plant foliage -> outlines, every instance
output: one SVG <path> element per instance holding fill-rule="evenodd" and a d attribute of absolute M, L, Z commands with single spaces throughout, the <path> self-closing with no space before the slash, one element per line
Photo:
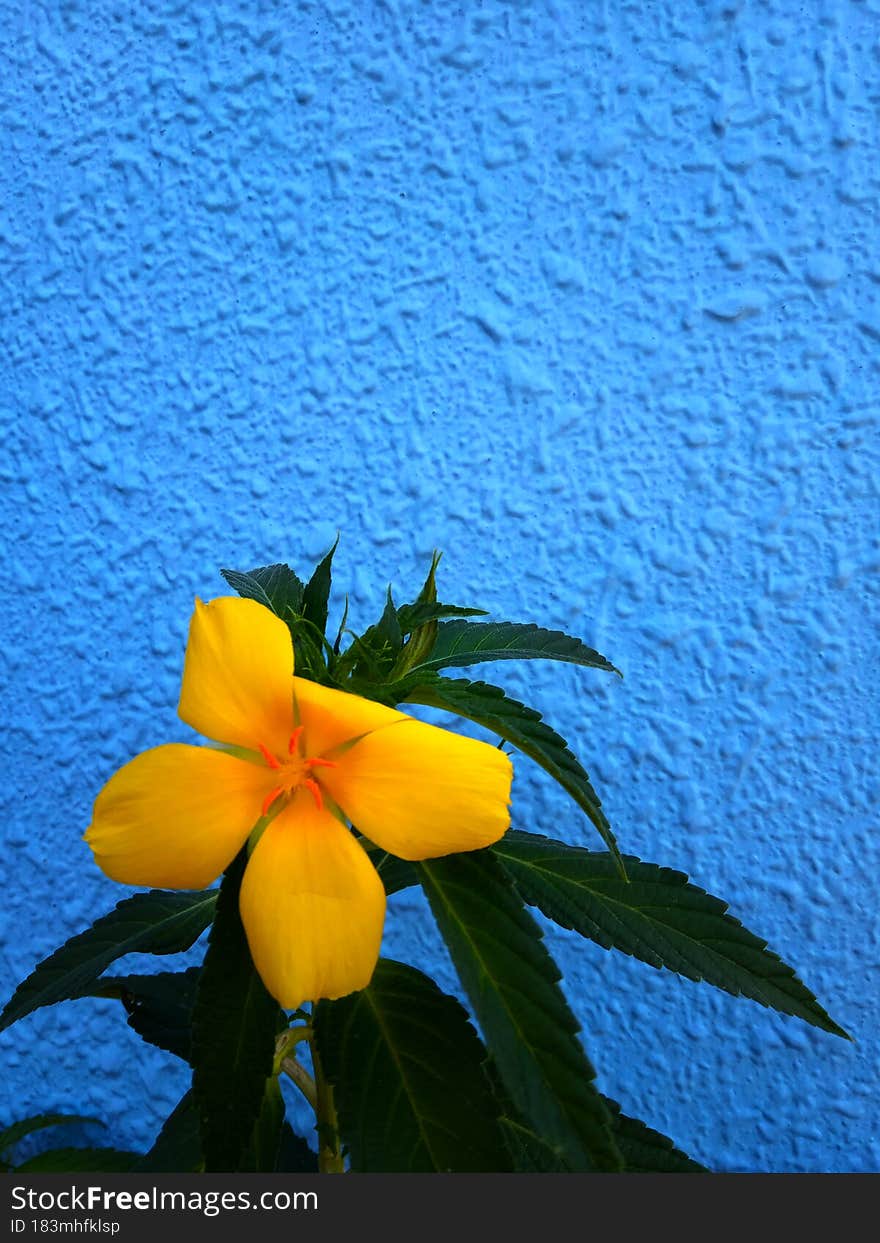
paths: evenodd
<path fill-rule="evenodd" d="M 252 963 L 237 905 L 246 852 L 228 868 L 218 891 L 140 893 L 126 899 L 40 962 L 18 987 L 0 1016 L 0 1030 L 45 1007 L 90 996 L 118 1000 L 129 1025 L 143 1041 L 189 1063 L 192 1085 L 165 1121 L 148 1152 L 139 1154 L 104 1148 L 57 1148 L 15 1163 L 18 1143 L 49 1128 L 93 1121 L 54 1113 L 13 1122 L 0 1135 L 0 1166 L 25 1171 L 339 1171 L 702 1172 L 704 1167 L 597 1089 L 595 1071 L 564 993 L 564 982 L 530 910 L 606 949 L 748 999 L 836 1036 L 847 1036 L 788 965 L 714 897 L 674 869 L 623 854 L 586 769 L 573 750 L 538 711 L 485 681 L 447 674 L 496 661 L 556 660 L 606 674 L 619 672 L 605 657 L 574 637 L 530 623 L 485 619 L 482 609 L 440 603 L 436 594 L 437 554 L 415 599 L 398 605 L 389 589 L 378 620 L 358 634 L 348 628 L 348 602 L 333 639 L 327 637 L 335 543 L 305 580 L 285 564 L 221 572 L 231 589 L 277 614 L 291 630 L 298 675 L 393 706 L 427 705 L 476 723 L 541 767 L 596 829 L 605 849 L 588 850 L 539 833 L 512 829 L 491 848 L 412 864 L 364 841 L 389 895 L 419 885 L 450 955 L 467 1007 L 414 966 L 381 958 L 368 988 L 288 1015 L 268 993 Z M 167 956 L 189 949 L 210 929 L 202 963 L 153 973 L 105 974 L 116 961 L 132 953 Z M 303 1135 L 294 1131 L 279 1087 L 282 1076 L 291 1080 L 315 1109 L 315 1128 Z"/>

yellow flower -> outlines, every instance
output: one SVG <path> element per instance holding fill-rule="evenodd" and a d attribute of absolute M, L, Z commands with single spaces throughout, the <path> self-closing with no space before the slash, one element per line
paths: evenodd
<path fill-rule="evenodd" d="M 205 605 L 198 599 L 191 622 L 178 712 L 183 721 L 225 749 L 179 744 L 164 745 L 137 756 L 116 773 L 98 794 L 86 839 L 106 876 L 126 884 L 178 889 L 204 888 L 223 872 L 261 821 L 264 825 L 246 867 L 240 894 L 240 911 L 254 963 L 267 988 L 283 1007 L 293 1009 L 305 1001 L 340 997 L 368 985 L 379 954 L 385 910 L 384 887 L 363 847 L 344 824 L 347 819 L 381 848 L 410 861 L 483 848 L 501 838 L 509 824 L 510 761 L 499 749 L 427 724 L 363 698 L 295 677 L 291 636 L 284 622 L 255 601 L 223 596 Z"/>

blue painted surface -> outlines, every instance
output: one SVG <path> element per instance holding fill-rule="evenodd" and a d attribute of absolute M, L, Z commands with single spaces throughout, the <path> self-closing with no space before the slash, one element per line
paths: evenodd
<path fill-rule="evenodd" d="M 81 839 L 99 785 L 135 751 L 187 735 L 174 714 L 191 599 L 223 591 L 216 569 L 286 558 L 304 572 L 341 529 L 336 584 L 351 591 L 353 624 L 373 621 L 389 579 L 405 594 L 418 587 L 433 547 L 443 548 L 442 595 L 579 633 L 619 664 L 627 680 L 547 665 L 494 668 L 491 677 L 538 705 L 585 759 L 625 849 L 687 870 L 798 968 L 857 1045 L 550 931 L 603 1088 L 705 1162 L 725 1170 L 877 1170 L 877 798 L 877 353 L 880 328 L 876 55 L 880 5 L 842 0 L 594 5 L 576 1 L 424 3 L 2 3 L 0 282 L 3 298 L 0 416 L 5 599 L 0 624 L 4 701 L 2 998 L 37 960 L 123 895 L 97 872 Z M 60 1108 L 105 1118 L 105 1141 L 145 1147 L 185 1086 L 181 1066 L 141 1045 L 110 1002 L 79 1001 L 38 1013 L 1 1038 L 0 1119 Z M 549 781 L 517 763 L 515 824 L 593 845 L 588 826 Z M 428 913 L 409 893 L 391 902 L 386 951 L 426 966 L 439 951 Z"/>

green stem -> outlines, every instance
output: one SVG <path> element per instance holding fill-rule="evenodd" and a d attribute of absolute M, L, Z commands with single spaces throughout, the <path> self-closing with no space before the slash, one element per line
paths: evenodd
<path fill-rule="evenodd" d="M 311 1041 L 312 1057 L 315 1075 L 317 1125 L 319 1141 L 319 1173 L 345 1173 L 345 1167 L 340 1145 L 338 1130 L 338 1123 L 332 1087 L 325 1079 L 314 1040 Z"/>
<path fill-rule="evenodd" d="M 311 1028 L 310 1024 L 292 1026 L 280 1033 L 276 1039 L 274 1065 L 273 1073 L 277 1075 L 282 1067 L 282 1062 L 295 1047 L 299 1043 L 305 1040 L 311 1040 Z"/>
<path fill-rule="evenodd" d="M 293 1056 L 286 1056 L 281 1061 L 280 1068 L 294 1083 L 298 1087 L 317 1115 L 318 1111 L 318 1098 L 316 1084 L 312 1077 L 300 1063 Z"/>

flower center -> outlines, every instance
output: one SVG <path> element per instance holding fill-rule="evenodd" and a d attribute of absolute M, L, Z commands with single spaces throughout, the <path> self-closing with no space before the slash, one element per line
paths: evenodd
<path fill-rule="evenodd" d="M 261 814 L 265 817 L 276 800 L 282 796 L 288 799 L 302 786 L 309 790 L 319 810 L 324 809 L 322 792 L 313 770 L 323 767 L 332 768 L 337 766 L 335 762 L 318 757 L 306 757 L 302 743 L 303 725 L 296 727 L 289 739 L 287 756 L 279 757 L 262 744 L 258 744 L 267 766 L 275 772 L 277 784 L 267 795 L 262 804 Z"/>

